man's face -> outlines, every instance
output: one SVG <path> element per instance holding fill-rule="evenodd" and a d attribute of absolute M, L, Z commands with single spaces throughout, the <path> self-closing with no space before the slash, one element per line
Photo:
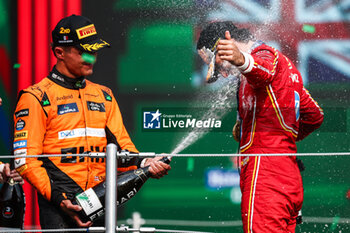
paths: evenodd
<path fill-rule="evenodd" d="M 69 74 L 74 78 L 82 76 L 88 76 L 92 74 L 93 72 L 93 64 L 86 61 L 82 58 L 82 56 L 84 52 L 82 50 L 78 49 L 75 47 L 68 47 L 63 49 L 63 53 L 62 60 Z M 94 52 L 96 53 L 88 53 L 91 55 L 95 57 L 96 58 L 98 53 Z"/>

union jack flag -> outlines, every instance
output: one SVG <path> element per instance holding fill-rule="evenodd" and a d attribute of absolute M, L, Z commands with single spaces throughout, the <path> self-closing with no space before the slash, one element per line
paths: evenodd
<path fill-rule="evenodd" d="M 315 82 L 350 81 L 350 0 L 243 0 L 221 0 L 215 2 L 212 9 L 207 14 L 207 21 L 222 20 L 230 20 L 236 23 L 238 26 L 250 28 L 257 37 L 278 48 L 292 60 L 297 65 L 301 72 L 305 84 Z M 305 25 L 313 30 L 305 30 Z"/>
<path fill-rule="evenodd" d="M 295 0 L 296 15 L 296 19 L 300 22 L 306 22 L 310 23 L 313 22 L 317 23 L 321 22 L 325 22 L 325 23 L 329 22 L 350 21 L 350 0 Z"/>
<path fill-rule="evenodd" d="M 209 12 L 208 16 L 208 20 L 229 20 L 240 23 L 255 22 L 262 22 L 266 23 L 276 21 L 278 21 L 280 16 L 280 0 L 250 0 L 246 1 L 236 0 L 221 0 L 213 11 Z"/>
<path fill-rule="evenodd" d="M 333 81 L 339 82 L 346 81 L 350 81 L 350 40 L 328 40 L 326 41 L 319 41 L 301 42 L 299 46 L 299 58 L 300 62 L 299 69 L 303 77 L 304 83 L 310 82 L 310 83 L 314 82 Z"/>

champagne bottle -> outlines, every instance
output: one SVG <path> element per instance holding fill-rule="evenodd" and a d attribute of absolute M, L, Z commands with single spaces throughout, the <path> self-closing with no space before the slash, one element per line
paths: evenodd
<path fill-rule="evenodd" d="M 92 221 L 96 220 L 104 215 L 105 193 L 106 184 L 103 182 L 81 193 L 76 195 L 75 199 L 71 202 L 74 204 L 79 204 L 83 209 L 78 213 L 80 218 L 83 222 Z M 125 172 L 117 175 L 117 206 L 121 206 L 133 197 L 141 188 L 151 175 L 149 170 L 149 166 L 145 167 L 134 170 Z M 169 158 L 165 157 L 160 160 L 161 161 L 169 164 L 170 162 Z"/>
<path fill-rule="evenodd" d="M 25 210 L 25 198 L 24 193 L 22 187 L 19 183 L 14 181 L 11 177 L 6 183 L 4 183 L 0 191 L 0 227 L 18 228 L 23 229 L 24 218 Z"/>
<path fill-rule="evenodd" d="M 302 216 L 302 212 L 303 211 L 299 210 L 298 215 L 296 219 L 296 224 L 302 224 L 303 223 Z"/>

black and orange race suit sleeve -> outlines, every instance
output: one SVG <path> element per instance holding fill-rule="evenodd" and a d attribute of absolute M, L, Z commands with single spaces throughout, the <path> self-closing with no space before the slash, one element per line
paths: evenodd
<path fill-rule="evenodd" d="M 300 101 L 300 112 L 299 131 L 298 136 L 296 140 L 299 141 L 303 139 L 315 130 L 320 127 L 322 123 L 324 118 L 324 114 L 323 111 L 318 104 L 311 96 L 307 90 L 303 86 Z"/>
<path fill-rule="evenodd" d="M 103 91 L 105 96 L 110 96 L 110 100 L 111 101 L 107 101 L 106 106 L 109 102 L 110 109 L 105 129 L 106 133 L 107 140 L 107 144 L 109 143 L 113 143 L 117 145 L 119 150 L 126 150 L 130 152 L 139 153 L 135 146 L 131 140 L 129 135 L 124 125 L 121 113 L 118 105 L 110 89 L 106 88 Z M 140 166 L 142 159 L 134 156 L 127 159 L 123 158 L 118 159 L 118 172 L 122 172 L 136 169 Z"/>
<path fill-rule="evenodd" d="M 19 97 L 14 116 L 15 128 L 13 150 L 14 148 L 14 155 L 41 155 L 43 152 L 43 143 L 45 135 L 47 115 L 40 103 L 40 101 L 37 97 L 30 93 L 21 92 Z M 22 158 L 18 159 L 15 159 L 15 167 L 19 174 L 39 191 L 47 200 L 51 200 L 51 182 L 45 168 L 42 167 L 43 162 L 36 158 Z"/>

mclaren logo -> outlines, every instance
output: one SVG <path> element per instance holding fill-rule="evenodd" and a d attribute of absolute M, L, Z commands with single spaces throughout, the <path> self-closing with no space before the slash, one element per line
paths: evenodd
<path fill-rule="evenodd" d="M 90 36 L 93 35 L 97 34 L 94 24 L 90 24 L 90 25 L 77 29 L 76 31 L 79 39 L 82 39 Z"/>

